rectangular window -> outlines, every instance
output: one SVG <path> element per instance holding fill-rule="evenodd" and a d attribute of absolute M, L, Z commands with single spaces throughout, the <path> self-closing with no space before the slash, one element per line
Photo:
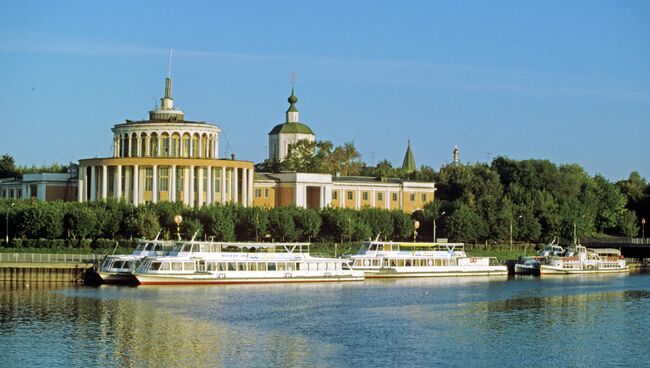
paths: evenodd
<path fill-rule="evenodd" d="M 177 136 L 173 136 L 171 139 L 170 152 L 170 156 L 177 157 L 178 155 L 178 138 Z"/>
<path fill-rule="evenodd" d="M 423 202 L 426 202 L 427 198 L 427 197 L 426 193 L 423 193 L 421 197 Z"/>
<path fill-rule="evenodd" d="M 203 170 L 203 191 L 207 191 L 208 186 L 207 185 L 208 181 L 208 177 L 207 168 L 203 168 L 199 170 Z"/>
<path fill-rule="evenodd" d="M 397 201 L 398 199 L 397 193 L 392 193 L 392 201 Z"/>
<path fill-rule="evenodd" d="M 255 197 L 260 198 L 261 196 L 261 189 L 255 189 Z"/>
<path fill-rule="evenodd" d="M 183 149 L 182 156 L 185 157 L 189 157 L 189 148 L 190 140 L 189 136 L 184 136 L 182 141 Z"/>
<path fill-rule="evenodd" d="M 169 189 L 169 169 L 166 167 L 163 167 L 159 168 L 159 190 L 162 191 L 168 191 Z"/>
<path fill-rule="evenodd" d="M 415 201 L 416 195 L 413 193 L 411 193 L 410 196 L 410 201 L 413 202 Z"/>
<path fill-rule="evenodd" d="M 184 191 L 184 171 L 182 167 L 177 167 L 176 170 L 176 191 L 179 192 Z M 177 201 L 181 201 L 183 199 L 179 197 L 178 199 L 177 197 Z"/>
<path fill-rule="evenodd" d="M 146 168 L 145 171 L 145 191 L 152 191 L 153 189 L 153 168 Z"/>
<path fill-rule="evenodd" d="M 332 199 L 336 200 L 337 198 L 338 200 L 338 191 L 332 191 Z"/>
<path fill-rule="evenodd" d="M 383 201 L 383 193 L 378 193 L 377 199 L 380 201 Z"/>
<path fill-rule="evenodd" d="M 150 156 L 153 157 L 157 157 L 158 155 L 158 138 L 154 136 L 155 137 L 150 138 Z"/>
<path fill-rule="evenodd" d="M 265 198 L 269 198 L 269 190 L 267 187 L 265 190 Z"/>
<path fill-rule="evenodd" d="M 353 192 L 351 191 L 349 191 L 347 192 L 348 196 L 348 200 L 352 200 L 353 198 Z"/>
<path fill-rule="evenodd" d="M 217 192 L 221 192 L 221 169 L 215 169 L 213 179 L 214 177 L 214 191 Z"/>
<path fill-rule="evenodd" d="M 367 201 L 368 199 L 368 192 L 364 192 L 366 191 L 362 192 L 362 197 L 364 201 Z"/>

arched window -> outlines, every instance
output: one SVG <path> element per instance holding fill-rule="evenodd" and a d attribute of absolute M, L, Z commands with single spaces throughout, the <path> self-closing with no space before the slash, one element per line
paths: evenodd
<path fill-rule="evenodd" d="M 198 152 L 199 138 L 198 134 L 194 134 L 192 137 L 192 148 L 191 157 L 195 158 L 198 157 Z"/>
<path fill-rule="evenodd" d="M 158 157 L 158 137 L 157 133 L 152 133 L 150 136 L 149 140 L 150 144 L 149 143 L 150 149 L 150 156 L 153 157 Z"/>
<path fill-rule="evenodd" d="M 179 133 L 173 133 L 171 137 L 170 152 L 170 156 L 175 157 L 179 157 L 180 155 L 180 137 Z"/>
<path fill-rule="evenodd" d="M 184 135 L 183 133 L 182 153 L 182 157 L 190 157 L 190 135 L 186 133 Z"/>
<path fill-rule="evenodd" d="M 201 156 L 199 157 L 206 158 L 207 158 L 208 146 L 208 139 L 206 134 L 203 134 L 201 138 Z"/>
<path fill-rule="evenodd" d="M 129 157 L 136 157 L 137 155 L 137 145 L 138 137 L 136 133 L 133 133 L 131 136 L 130 152 Z"/>
<path fill-rule="evenodd" d="M 169 134 L 165 132 L 161 136 L 161 156 L 164 157 L 169 157 L 170 155 L 170 138 Z"/>
<path fill-rule="evenodd" d="M 147 136 L 145 132 L 142 132 L 140 135 L 140 144 L 139 157 L 144 157 L 148 155 L 148 154 L 146 151 L 146 146 Z"/>

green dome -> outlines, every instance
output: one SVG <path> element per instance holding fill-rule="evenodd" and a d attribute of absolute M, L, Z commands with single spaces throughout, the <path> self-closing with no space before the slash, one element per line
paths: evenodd
<path fill-rule="evenodd" d="M 302 123 L 296 122 L 285 122 L 287 123 L 282 123 L 275 126 L 268 134 L 271 135 L 283 133 L 290 134 L 309 134 L 314 135 L 313 131 L 306 125 Z"/>

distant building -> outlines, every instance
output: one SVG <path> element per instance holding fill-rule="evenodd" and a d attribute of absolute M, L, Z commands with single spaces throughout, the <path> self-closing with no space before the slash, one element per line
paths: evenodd
<path fill-rule="evenodd" d="M 415 161 L 414 156 L 412 152 L 410 143 L 410 139 L 408 140 L 407 149 L 404 158 L 402 166 L 402 170 L 403 170 L 408 173 L 411 173 L 417 170 L 417 167 Z"/>
<path fill-rule="evenodd" d="M 286 121 L 275 126 L 269 133 L 269 160 L 280 162 L 284 160 L 288 153 L 290 145 L 302 140 L 306 140 L 310 142 L 315 142 L 315 136 L 312 130 L 305 124 L 299 122 L 299 113 L 295 105 L 299 101 L 294 93 L 293 87 L 288 101 L 290 104 L 289 108 L 286 112 Z"/>
<path fill-rule="evenodd" d="M 0 179 L 0 198 L 7 198 L 24 199 L 35 198 L 45 201 L 53 201 L 57 200 L 70 201 L 76 200 L 77 196 L 77 179 L 76 166 L 67 173 L 43 173 L 25 174 L 20 178 L 6 178 Z"/>

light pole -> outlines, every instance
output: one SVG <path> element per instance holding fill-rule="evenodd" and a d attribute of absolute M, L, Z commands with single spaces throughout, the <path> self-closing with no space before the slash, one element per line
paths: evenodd
<path fill-rule="evenodd" d="M 436 219 L 434 216 L 433 223 L 433 241 L 434 243 L 437 242 L 436 231 Z M 446 213 L 444 210 L 440 215 L 440 217 L 444 216 Z"/>
<path fill-rule="evenodd" d="M 413 241 L 416 242 L 417 236 L 417 229 L 418 229 L 420 225 L 419 221 L 415 220 L 414 222 Z"/>
<path fill-rule="evenodd" d="M 645 240 L 644 229 L 646 221 L 644 217 L 643 216 L 641 220 L 642 228 L 642 238 L 643 242 Z"/>
<path fill-rule="evenodd" d="M 8 206 L 6 214 L 6 240 L 5 247 L 8 247 L 9 243 L 9 213 L 10 209 Z M 13 208 L 15 204 L 16 203 L 11 203 L 11 208 Z"/>
<path fill-rule="evenodd" d="M 180 224 L 182 223 L 183 219 L 181 215 L 179 214 L 174 217 L 174 222 L 176 223 L 177 227 L 177 236 L 179 241 L 181 240 L 180 231 Z"/>

